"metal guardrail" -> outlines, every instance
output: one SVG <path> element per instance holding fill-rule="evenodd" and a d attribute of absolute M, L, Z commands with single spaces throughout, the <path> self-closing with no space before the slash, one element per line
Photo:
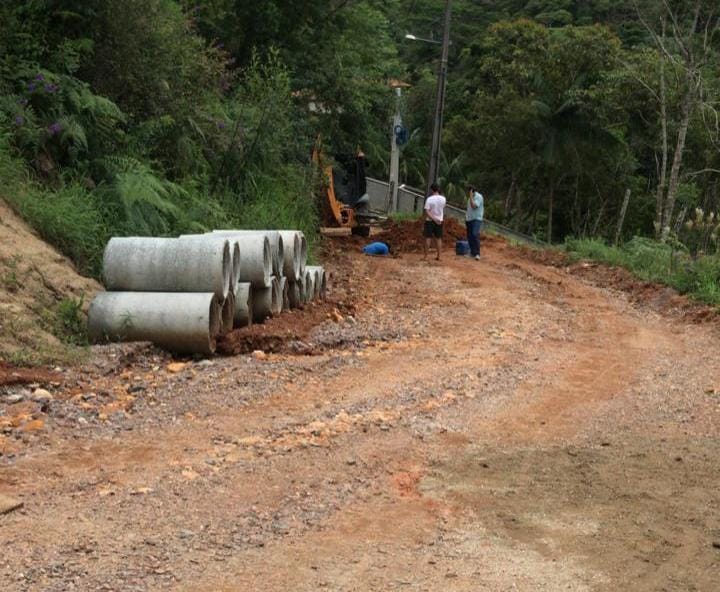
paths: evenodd
<path fill-rule="evenodd" d="M 387 182 L 372 178 L 367 178 L 368 190 L 371 209 L 384 214 L 388 213 L 390 198 L 390 186 Z M 419 190 L 402 184 L 398 189 L 398 211 L 402 213 L 421 213 L 425 195 Z M 546 242 L 535 237 L 524 234 L 518 231 L 485 218 L 484 223 L 485 230 L 520 243 L 537 246 L 547 246 Z M 463 222 L 465 218 L 465 210 L 450 204 L 446 206 L 447 214 Z"/>
<path fill-rule="evenodd" d="M 525 234 L 485 218 L 483 222 L 483 229 L 491 233 L 496 234 L 520 243 L 535 246 L 547 246 L 546 242 L 540 239 Z M 446 213 L 463 222 L 465 221 L 465 210 L 449 204 L 446 208 Z"/>

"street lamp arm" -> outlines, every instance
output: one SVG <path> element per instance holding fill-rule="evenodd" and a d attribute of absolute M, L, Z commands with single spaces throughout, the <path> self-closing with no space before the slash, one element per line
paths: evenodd
<path fill-rule="evenodd" d="M 439 41 L 432 39 L 420 37 L 409 33 L 405 35 L 405 38 L 411 40 L 424 42 L 434 44 L 440 45 L 444 44 L 440 41 Z"/>

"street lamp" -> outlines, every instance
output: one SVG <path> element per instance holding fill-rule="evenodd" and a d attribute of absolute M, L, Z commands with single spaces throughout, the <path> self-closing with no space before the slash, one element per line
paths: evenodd
<path fill-rule="evenodd" d="M 452 0 L 446 0 L 444 22 L 443 41 L 439 42 L 433 39 L 421 38 L 407 33 L 404 38 L 436 44 L 442 44 L 441 60 L 438 71 L 438 75 L 432 138 L 426 189 L 426 196 L 430 194 L 430 186 L 438 181 L 439 169 L 441 134 L 443 122 L 448 63 L 448 57 L 450 41 L 450 32 Z"/>
<path fill-rule="evenodd" d="M 405 38 L 411 40 L 420 41 L 433 44 L 442 45 L 442 42 L 433 39 L 420 37 L 419 37 L 409 33 L 405 35 Z"/>

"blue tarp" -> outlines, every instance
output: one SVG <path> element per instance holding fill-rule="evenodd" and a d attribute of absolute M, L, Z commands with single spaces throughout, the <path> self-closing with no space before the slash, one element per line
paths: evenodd
<path fill-rule="evenodd" d="M 367 245 L 362 249 L 363 253 L 370 255 L 389 255 L 389 248 L 385 243 L 381 242 L 375 242 Z"/>

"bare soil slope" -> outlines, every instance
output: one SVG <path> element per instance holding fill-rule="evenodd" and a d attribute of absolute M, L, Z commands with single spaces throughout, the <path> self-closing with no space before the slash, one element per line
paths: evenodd
<path fill-rule="evenodd" d="M 96 281 L 80 276 L 70 261 L 38 237 L 10 208 L 4 201 L 0 200 L 0 360 L 10 360 L 25 363 L 40 363 L 67 358 L 71 352 L 54 336 L 52 330 L 57 321 L 56 312 L 58 303 L 67 298 L 78 300 L 84 297 L 85 307 L 101 287 Z"/>

